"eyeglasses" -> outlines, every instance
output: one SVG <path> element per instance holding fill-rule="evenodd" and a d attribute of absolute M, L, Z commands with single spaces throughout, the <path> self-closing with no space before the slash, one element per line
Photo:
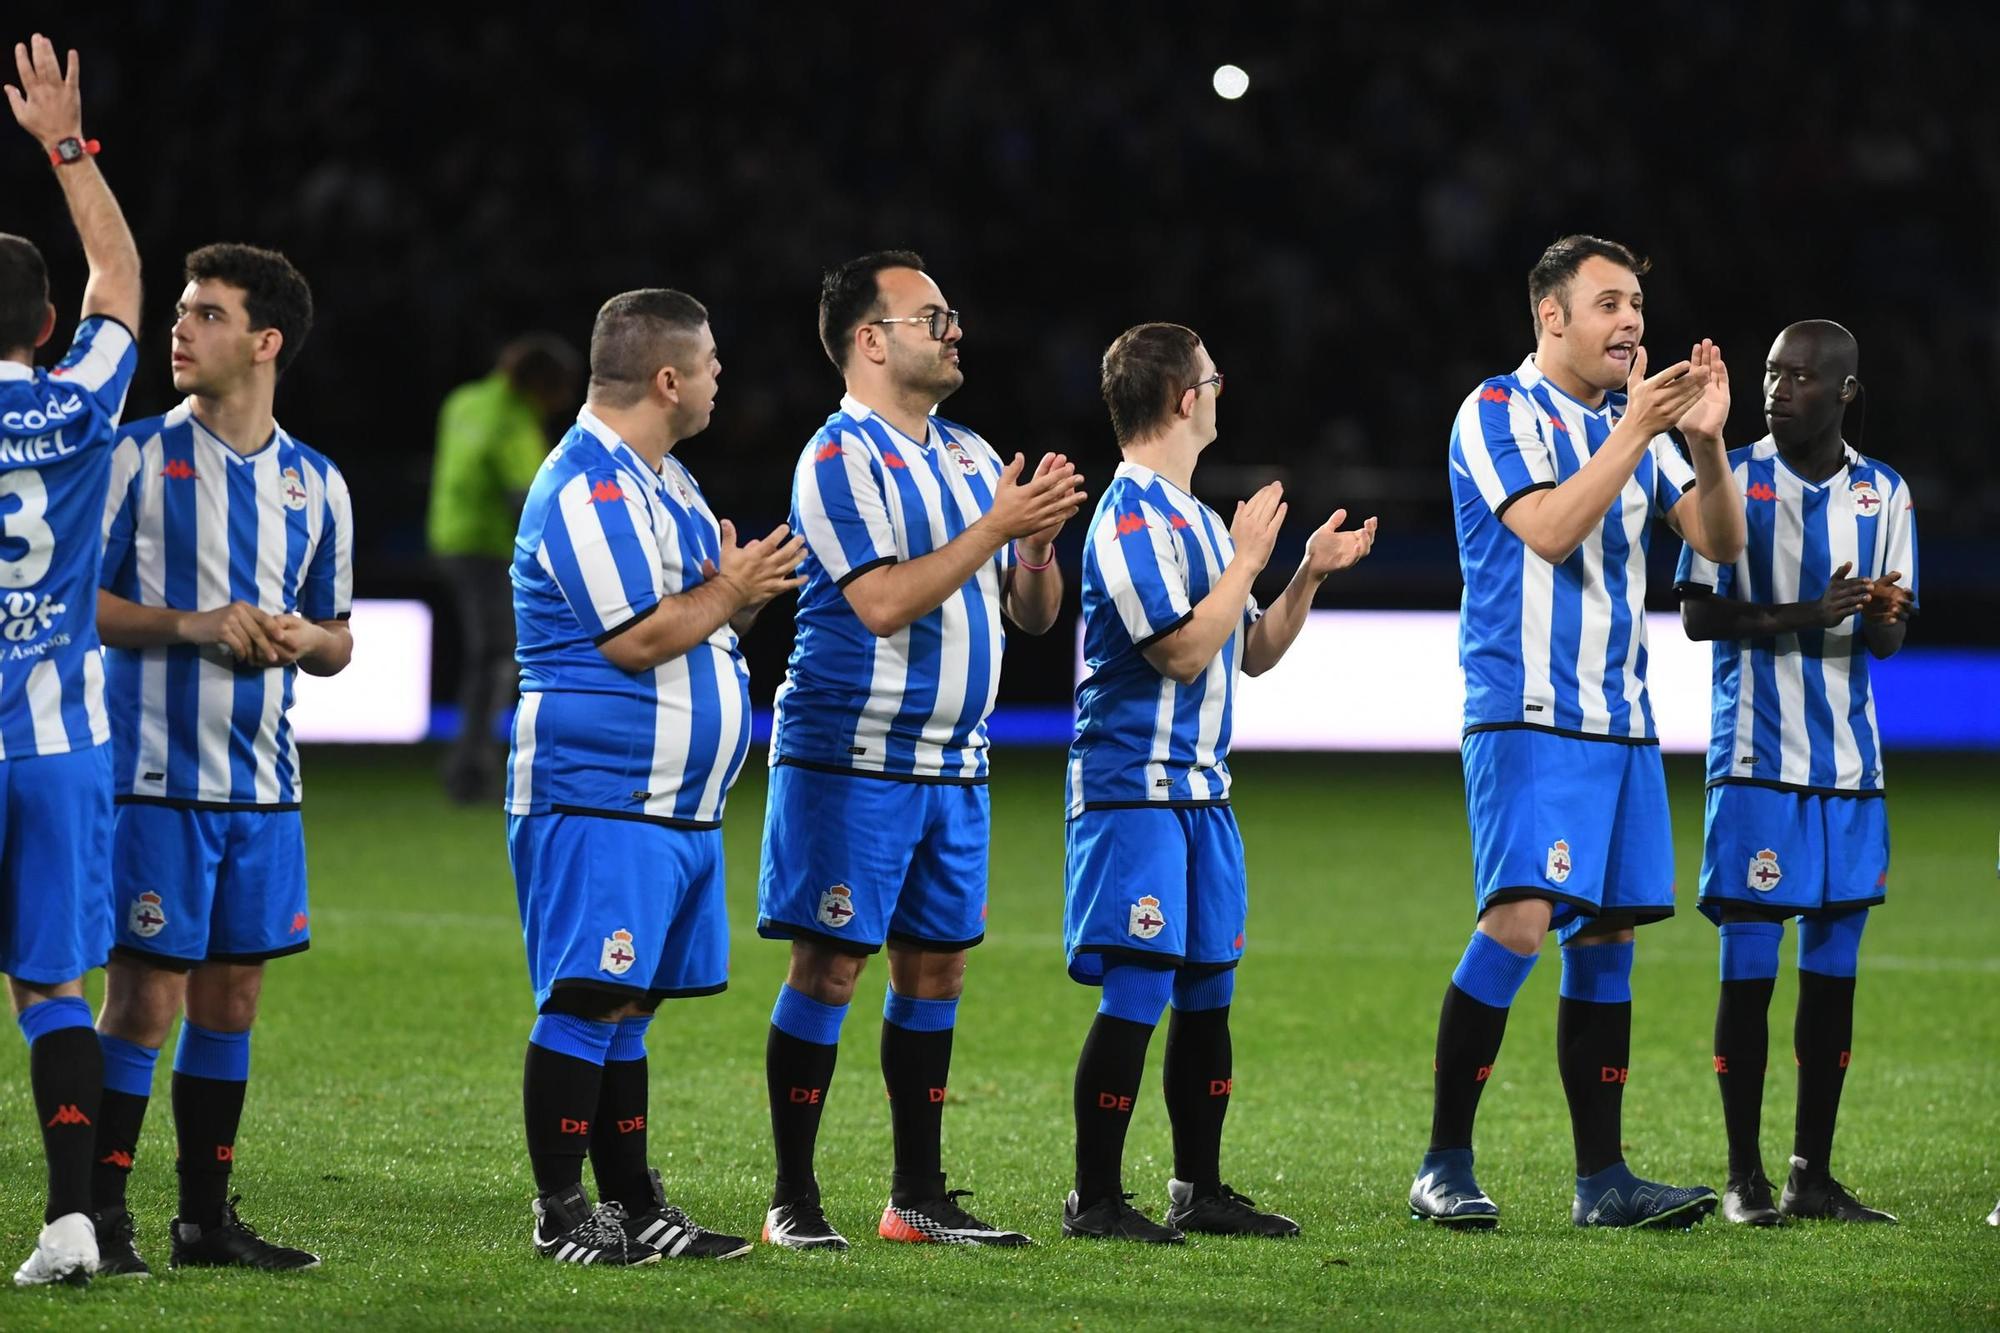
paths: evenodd
<path fill-rule="evenodd" d="M 915 324 L 927 326 L 930 337 L 934 340 L 942 341 L 951 329 L 960 327 L 960 312 L 954 309 L 944 310 L 934 310 L 924 315 L 875 319 L 869 323 L 884 325 Z"/>
<path fill-rule="evenodd" d="M 1209 377 L 1187 387 L 1183 392 L 1192 391 L 1198 392 L 1201 388 L 1212 384 L 1215 388 L 1217 398 L 1222 395 L 1224 384 L 1224 375 L 1219 370 Z"/>

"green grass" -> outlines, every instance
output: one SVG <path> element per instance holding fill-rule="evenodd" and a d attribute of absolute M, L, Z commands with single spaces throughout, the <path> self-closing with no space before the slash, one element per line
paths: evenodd
<path fill-rule="evenodd" d="M 1215 1327 L 1335 1324 L 2000 1326 L 2000 1231 L 1982 1225 L 2000 1187 L 1993 1149 L 2000 1090 L 2000 920 L 1990 857 L 1999 790 L 1990 761 L 1896 763 L 1894 897 L 1870 925 L 1836 1169 L 1864 1197 L 1902 1214 L 1901 1228 L 1750 1231 L 1712 1222 L 1688 1234 L 1577 1233 L 1568 1223 L 1569 1133 L 1552 1054 L 1557 966 L 1540 966 L 1522 993 L 1480 1125 L 1481 1182 L 1507 1209 L 1502 1232 L 1456 1236 L 1412 1225 L 1401 1203 L 1426 1134 L 1436 1004 L 1471 923 L 1463 799 L 1453 758 L 1242 757 L 1238 812 L 1251 859 L 1253 918 L 1234 1011 L 1238 1079 L 1224 1151 L 1225 1175 L 1241 1189 L 1300 1218 L 1306 1235 L 1293 1243 L 1199 1239 L 1179 1251 L 1061 1242 L 1056 1221 L 1070 1169 L 1069 1081 L 1095 998 L 1062 973 L 1060 760 L 1048 752 L 1001 753 L 996 764 L 991 935 L 972 957 L 946 1123 L 946 1165 L 982 1214 L 1037 1236 L 1035 1249 L 995 1253 L 894 1246 L 873 1239 L 891 1149 L 875 1056 L 884 967 L 864 976 L 822 1130 L 820 1167 L 828 1211 L 857 1245 L 843 1258 L 757 1251 L 738 1263 L 585 1271 L 536 1259 L 526 1242 L 531 1184 L 519 1133 L 519 1070 L 530 1005 L 500 815 L 445 806 L 424 753 L 318 752 L 307 759 L 315 948 L 271 967 L 237 1172 L 247 1217 L 274 1236 L 321 1250 L 323 1269 L 288 1277 L 202 1271 L 80 1290 L 0 1291 L 0 1327 L 281 1326 L 364 1320 L 375 1327 L 613 1327 L 630 1317 L 672 1327 Z M 737 791 L 728 828 L 735 976 L 724 996 L 670 1005 L 652 1032 L 653 1155 L 675 1197 L 707 1224 L 750 1232 L 760 1224 L 771 1168 L 762 1074 L 764 1032 L 786 952 L 751 931 L 763 774 L 752 769 Z M 1626 1136 L 1635 1167 L 1675 1181 L 1721 1183 L 1723 1136 L 1709 1053 L 1715 984 L 1715 932 L 1688 907 L 1699 848 L 1699 770 L 1674 767 L 1683 916 L 1643 931 Z M 26 1255 L 40 1214 L 41 1165 L 19 1046 L 0 1088 L 0 1261 Z M 173 1171 L 164 1060 L 131 1194 L 145 1252 L 164 1270 Z M 1171 1164 L 1156 1044 L 1128 1149 L 1127 1184 L 1157 1216 Z M 1775 1000 L 1765 1160 L 1785 1159 L 1793 1084 L 1785 1043 L 1794 993 L 1789 960 Z"/>

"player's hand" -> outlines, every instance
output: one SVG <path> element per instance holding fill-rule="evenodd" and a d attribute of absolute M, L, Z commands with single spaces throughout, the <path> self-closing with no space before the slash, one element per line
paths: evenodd
<path fill-rule="evenodd" d="M 180 636 L 183 642 L 197 646 L 222 648 L 240 665 L 249 669 L 280 665 L 280 652 L 273 640 L 273 617 L 248 602 L 236 601 L 218 608 L 184 615 L 180 623 Z"/>
<path fill-rule="evenodd" d="M 287 613 L 270 618 L 270 639 L 279 656 L 278 665 L 289 665 L 316 654 L 331 644 L 333 635 L 317 623 L 295 614 Z"/>
<path fill-rule="evenodd" d="M 1086 498 L 1082 477 L 1071 462 L 1058 454 L 1045 456 L 1029 480 L 1021 481 L 1026 458 L 1017 452 L 1002 470 L 986 520 L 1008 540 L 1027 540 L 1033 543 L 1049 539 L 1080 509 Z"/>
<path fill-rule="evenodd" d="M 52 43 L 46 37 L 36 33 L 28 44 L 17 43 L 14 49 L 19 85 L 7 84 L 5 91 L 15 118 L 49 152 L 62 139 L 81 136 L 80 60 L 75 49 L 68 52 L 68 72 L 63 71 Z"/>
<path fill-rule="evenodd" d="M 1676 363 L 1651 376 L 1647 376 L 1648 359 L 1645 347 L 1636 348 L 1627 386 L 1627 404 L 1623 420 L 1649 440 L 1679 421 L 1705 392 L 1709 373 L 1706 367 L 1698 370 L 1688 361 Z"/>
<path fill-rule="evenodd" d="M 1690 442 L 1720 443 L 1730 408 L 1730 387 L 1720 348 L 1705 339 L 1691 351 L 1690 364 L 1695 370 L 1707 370 L 1709 377 L 1701 396 L 1678 420 L 1677 426 Z"/>
<path fill-rule="evenodd" d="M 739 609 L 758 609 L 782 593 L 801 587 L 805 579 L 795 573 L 807 554 L 803 537 L 792 534 L 788 524 L 781 524 L 765 536 L 737 546 L 735 525 L 727 519 L 721 521 L 721 560 L 718 567 L 714 562 L 704 562 L 704 573 L 735 588 Z"/>
<path fill-rule="evenodd" d="M 1818 601 L 1821 623 L 1827 628 L 1837 627 L 1866 606 L 1870 599 L 1870 580 L 1847 577 L 1852 567 L 1852 561 L 1846 561 L 1833 571 L 1826 589 Z"/>
<path fill-rule="evenodd" d="M 1378 519 L 1371 516 L 1358 529 L 1344 532 L 1339 530 L 1349 511 L 1343 508 L 1335 511 L 1327 521 L 1308 538 L 1305 557 L 1306 572 L 1313 578 L 1322 578 L 1353 566 L 1369 553 L 1375 540 Z"/>
<path fill-rule="evenodd" d="M 1246 500 L 1238 502 L 1230 526 L 1230 534 L 1235 547 L 1235 560 L 1246 561 L 1259 572 L 1267 565 L 1288 508 L 1283 499 L 1283 483 L 1273 480 Z"/>
<path fill-rule="evenodd" d="M 1019 540 L 1017 552 L 1027 563 L 1041 565 L 1051 557 L 1053 545 L 1067 518 L 1076 511 L 1072 510 L 1048 526 Z M 1069 465 L 1066 455 L 1052 453 L 1043 455 L 1034 475 L 1038 480 L 1055 469 Z M 1080 488 L 1083 479 L 1079 473 L 1075 479 Z"/>
<path fill-rule="evenodd" d="M 1914 593 L 1898 584 L 1902 576 L 1901 571 L 1891 571 L 1867 584 L 1868 598 L 1862 612 L 1866 620 L 1880 624 L 1896 624 L 1906 618 L 1909 609 L 1914 603 Z"/>

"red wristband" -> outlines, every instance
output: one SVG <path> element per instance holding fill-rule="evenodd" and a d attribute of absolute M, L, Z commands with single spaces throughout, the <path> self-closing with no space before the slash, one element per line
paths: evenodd
<path fill-rule="evenodd" d="M 94 138 L 86 140 L 69 135 L 48 152 L 52 165 L 59 166 L 75 163 L 96 155 L 101 151 L 101 142 Z"/>
<path fill-rule="evenodd" d="M 1028 562 L 1021 556 L 1017 542 L 1016 547 L 1016 559 L 1018 567 L 1033 572 L 1038 572 L 1048 569 L 1054 562 L 1056 556 L 1052 545 L 1048 559 L 1038 564 Z"/>

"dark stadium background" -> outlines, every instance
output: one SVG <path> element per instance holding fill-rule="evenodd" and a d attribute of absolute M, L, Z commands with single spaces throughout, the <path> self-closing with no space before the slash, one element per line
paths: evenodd
<path fill-rule="evenodd" d="M 915 246 L 965 316 L 967 385 L 944 409 L 1009 451 L 1067 450 L 1099 484 L 1116 464 L 1094 382 L 1098 354 L 1119 329 L 1146 318 L 1191 323 L 1229 377 L 1222 432 L 1197 481 L 1218 504 L 1281 475 L 1294 501 L 1287 569 L 1313 520 L 1337 503 L 1383 520 L 1376 554 L 1323 603 L 1449 609 L 1459 593 L 1443 459 L 1451 414 L 1471 385 L 1530 350 L 1523 275 L 1542 245 L 1574 229 L 1620 237 L 1653 258 L 1648 341 L 1657 361 L 1705 334 L 1725 346 L 1733 374 L 1732 444 L 1760 435 L 1760 358 L 1791 319 L 1831 316 L 1857 332 L 1867 393 L 1864 445 L 1905 472 L 1920 505 L 1927 645 L 2000 643 L 2000 482 L 1989 464 L 2000 341 L 1993 237 L 2000 234 L 2000 107 L 1983 66 L 2000 24 L 1979 7 L 1852 3 L 1664 9 L 1466 4 L 777 6 L 752 3 L 391 8 L 147 2 L 100 7 L 10 6 L 11 25 L 84 51 L 87 120 L 150 266 L 143 359 L 129 414 L 168 407 L 165 330 L 184 251 L 223 238 L 282 247 L 314 283 L 319 323 L 278 397 L 284 424 L 340 461 L 354 489 L 360 593 L 439 602 L 438 695 L 456 670 L 442 588 L 426 565 L 422 528 L 435 407 L 448 388 L 484 372 L 505 335 L 545 327 L 582 344 L 599 301 L 630 286 L 678 285 L 710 305 L 726 371 L 714 427 L 681 448 L 719 512 L 758 532 L 783 517 L 790 464 L 840 392 L 813 328 L 820 268 L 866 248 Z M 47 247 L 68 322 L 82 278 L 74 241 L 31 145 L 8 126 L 0 166 L 5 223 Z M 1052 703 L 1069 697 L 1072 639 L 1061 630 L 1011 652 L 1002 698 Z M 788 622 L 771 616 L 748 640 L 760 703 L 780 679 Z M 1208 84 L 1224 61 L 1249 70 L 1249 95 L 1227 103 Z M 1654 588 L 1661 607 L 1676 543 L 1661 537 Z"/>

